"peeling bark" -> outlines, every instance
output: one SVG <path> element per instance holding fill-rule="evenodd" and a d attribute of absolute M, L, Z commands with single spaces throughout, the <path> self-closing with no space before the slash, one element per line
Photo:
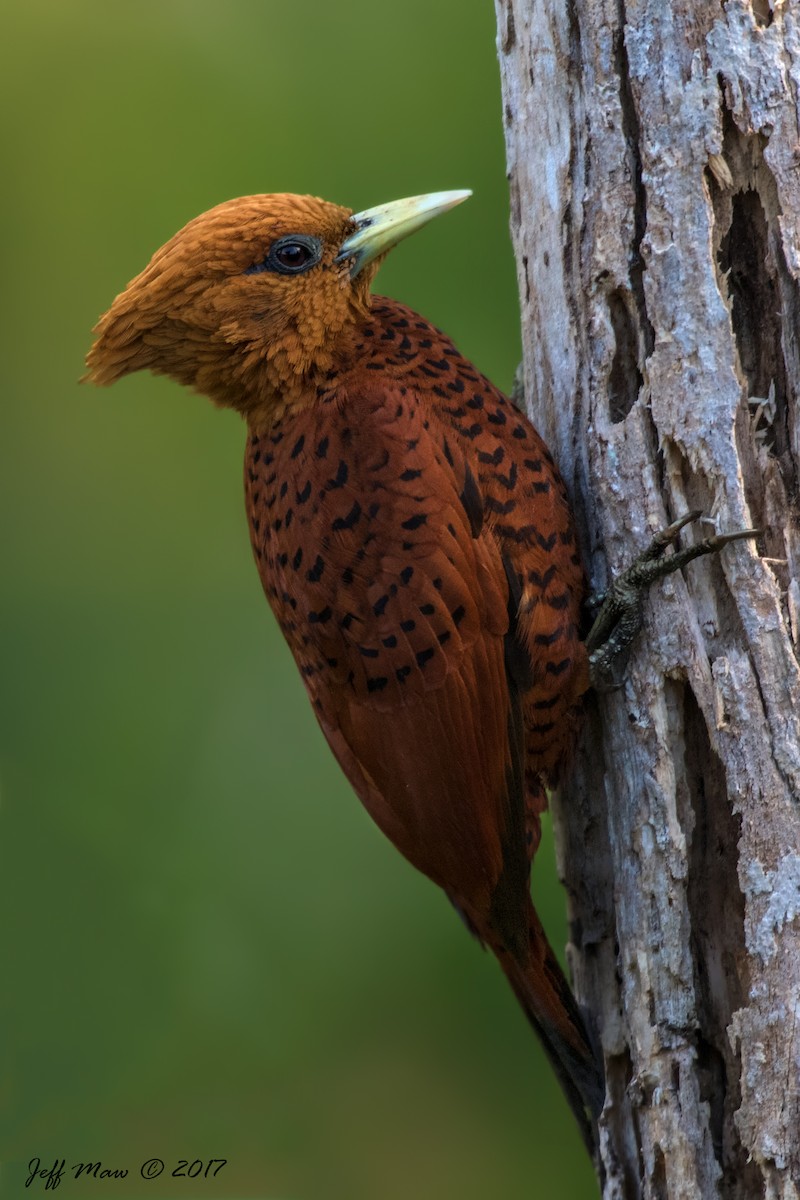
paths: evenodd
<path fill-rule="evenodd" d="M 601 1127 L 604 1198 L 797 1197 L 800 1193 L 800 690 L 800 523 L 797 518 L 800 446 L 800 0 L 496 0 L 512 220 L 521 294 L 526 392 L 532 417 L 555 453 L 573 497 L 591 583 L 600 590 L 661 527 L 690 509 L 701 508 L 721 532 L 754 525 L 765 531 L 757 543 L 736 543 L 654 587 L 623 687 L 590 703 L 585 736 L 569 779 L 553 802 L 561 872 L 570 897 L 572 978 L 605 1054 L 609 1093 Z"/>

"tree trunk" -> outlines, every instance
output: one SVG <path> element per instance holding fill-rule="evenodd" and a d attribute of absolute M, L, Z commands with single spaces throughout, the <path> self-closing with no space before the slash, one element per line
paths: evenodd
<path fill-rule="evenodd" d="M 605 1198 L 797 1197 L 800 1179 L 800 747 L 798 475 L 800 471 L 800 290 L 800 0 L 496 0 L 513 231 L 521 293 L 526 393 L 532 418 L 551 446 L 571 491 L 592 586 L 600 590 L 668 522 L 697 507 L 723 532 L 753 525 L 765 531 L 757 542 L 739 542 L 654 586 L 622 688 L 591 700 L 582 747 L 553 810 L 572 923 L 570 961 L 576 991 L 603 1046 L 609 1088 L 601 1132 Z M 714 531 L 700 523 L 682 533 L 683 544 Z"/>

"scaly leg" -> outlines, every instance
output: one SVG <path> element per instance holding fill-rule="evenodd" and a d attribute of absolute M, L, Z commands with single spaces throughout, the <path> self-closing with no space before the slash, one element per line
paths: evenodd
<path fill-rule="evenodd" d="M 680 569 L 697 557 L 718 552 L 730 542 L 758 536 L 761 531 L 753 529 L 740 530 L 726 535 L 715 535 L 664 558 L 664 550 L 675 542 L 681 529 L 701 516 L 700 509 L 684 515 L 656 535 L 649 546 L 612 584 L 606 593 L 596 599 L 600 608 L 585 642 L 588 653 L 591 685 L 600 690 L 613 689 L 612 668 L 628 648 L 642 624 L 642 596 L 653 582 Z"/>

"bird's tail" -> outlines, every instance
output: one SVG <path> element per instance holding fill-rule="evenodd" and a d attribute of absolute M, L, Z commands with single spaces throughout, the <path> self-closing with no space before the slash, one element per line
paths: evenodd
<path fill-rule="evenodd" d="M 527 960 L 520 961 L 508 952 L 498 956 L 503 970 L 520 1004 L 539 1037 L 576 1120 L 590 1156 L 595 1156 L 597 1124 L 604 1103 L 605 1085 L 602 1065 L 594 1051 L 580 1010 L 531 903 L 530 908 L 530 952 Z"/>

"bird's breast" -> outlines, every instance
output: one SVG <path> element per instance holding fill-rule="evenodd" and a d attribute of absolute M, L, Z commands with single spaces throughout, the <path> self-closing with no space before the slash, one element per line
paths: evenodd
<path fill-rule="evenodd" d="M 312 697 L 337 688 L 377 707 L 402 707 L 466 667 L 478 639 L 505 637 L 512 619 L 513 660 L 522 664 L 529 764 L 548 773 L 562 757 L 587 676 L 578 627 L 584 584 L 565 488 L 545 444 L 524 416 L 435 328 L 401 305 L 380 299 L 340 365 L 309 403 L 275 421 L 270 430 L 249 437 L 245 471 L 251 539 L 264 588 Z"/>
<path fill-rule="evenodd" d="M 244 472 L 251 540 L 265 591 L 312 695 L 321 688 L 341 688 L 378 706 L 403 706 L 410 696 L 439 687 L 450 672 L 459 670 L 466 650 L 481 636 L 502 637 L 507 623 L 504 581 L 495 544 L 476 542 L 462 497 L 463 487 L 452 452 L 414 397 L 391 388 L 334 397 L 274 426 L 268 435 L 250 435 Z"/>

